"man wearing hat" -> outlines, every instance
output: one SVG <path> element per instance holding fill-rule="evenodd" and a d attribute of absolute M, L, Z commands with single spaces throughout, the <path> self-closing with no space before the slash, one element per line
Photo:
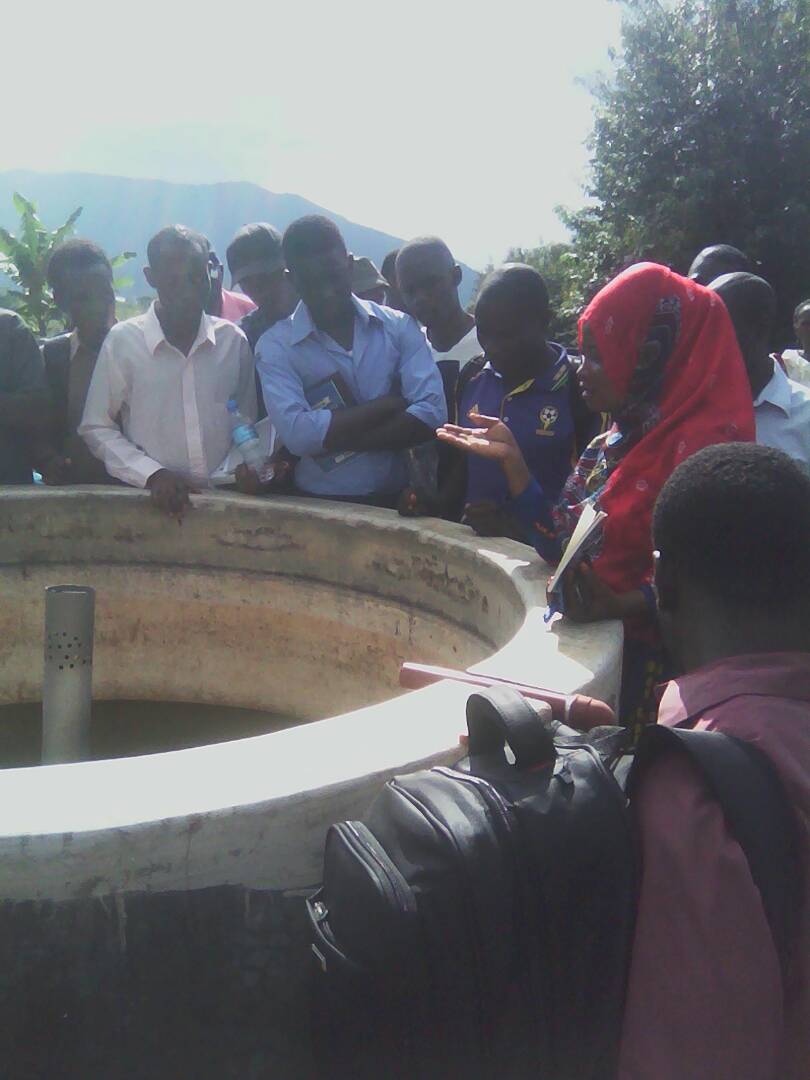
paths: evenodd
<path fill-rule="evenodd" d="M 352 266 L 352 293 L 359 299 L 376 303 L 382 305 L 386 303 L 387 282 L 369 257 L 355 257 Z"/>
<path fill-rule="evenodd" d="M 262 334 L 280 320 L 289 316 L 295 307 L 296 297 L 285 268 L 281 245 L 281 233 L 271 224 L 262 222 L 244 225 L 236 234 L 227 249 L 226 256 L 233 286 L 238 286 L 258 306 L 239 321 L 253 351 Z"/>

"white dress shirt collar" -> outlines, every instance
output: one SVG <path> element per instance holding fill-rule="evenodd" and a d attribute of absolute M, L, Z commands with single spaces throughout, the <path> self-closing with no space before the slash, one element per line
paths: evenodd
<path fill-rule="evenodd" d="M 778 408 L 787 416 L 791 415 L 792 396 L 790 382 L 786 374 L 778 363 L 774 363 L 773 375 L 753 403 L 755 409 L 763 404 L 768 403 Z"/>
<path fill-rule="evenodd" d="M 154 300 L 143 317 L 142 329 L 146 345 L 153 356 L 162 342 L 174 349 L 166 338 L 161 324 L 156 312 L 156 302 Z M 216 345 L 216 323 L 214 318 L 203 312 L 197 334 L 188 355 L 193 354 L 202 343 L 207 341 L 212 345 Z"/>

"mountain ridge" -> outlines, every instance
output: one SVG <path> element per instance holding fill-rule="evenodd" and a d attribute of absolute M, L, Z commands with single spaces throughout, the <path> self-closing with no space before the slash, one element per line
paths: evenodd
<path fill-rule="evenodd" d="M 351 252 L 371 258 L 378 267 L 387 253 L 405 242 L 401 237 L 354 222 L 295 193 L 277 193 L 249 181 L 228 181 L 198 184 L 70 171 L 49 173 L 18 169 L 0 172 L 0 224 L 13 232 L 17 221 L 11 198 L 15 190 L 36 203 L 42 220 L 50 228 L 55 228 L 78 206 L 84 207 L 75 234 L 94 240 L 111 256 L 125 250 L 136 251 L 138 256 L 122 270 L 134 283 L 121 291 L 130 298 L 149 294 L 142 272 L 147 242 L 161 227 L 179 222 L 206 235 L 224 263 L 227 244 L 240 226 L 251 221 L 268 221 L 283 231 L 290 222 L 306 214 L 324 214 L 338 225 Z M 460 291 L 463 304 L 471 298 L 479 273 L 462 263 L 463 279 Z"/>

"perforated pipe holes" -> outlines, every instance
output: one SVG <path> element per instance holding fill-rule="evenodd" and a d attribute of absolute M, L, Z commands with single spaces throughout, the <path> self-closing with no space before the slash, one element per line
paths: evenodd
<path fill-rule="evenodd" d="M 95 594 L 90 587 L 66 585 L 49 587 L 46 591 L 49 613 L 46 624 L 45 655 L 46 663 L 59 672 L 70 672 L 92 665 L 93 651 L 93 617 L 87 605 L 92 609 Z M 89 627 L 90 634 L 83 633 Z"/>
<path fill-rule="evenodd" d="M 67 631 L 59 631 L 48 634 L 46 642 L 46 660 L 51 662 L 56 661 L 59 670 L 73 670 L 79 667 L 86 666 L 92 662 L 92 651 L 89 643 L 76 634 L 71 634 Z"/>

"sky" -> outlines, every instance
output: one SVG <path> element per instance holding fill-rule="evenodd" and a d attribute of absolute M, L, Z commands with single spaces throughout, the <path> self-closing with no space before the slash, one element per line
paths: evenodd
<path fill-rule="evenodd" d="M 588 156 L 583 144 L 591 126 L 592 98 L 581 82 L 609 69 L 608 48 L 618 44 L 620 7 L 609 0 L 497 0 L 488 4 L 416 0 L 390 5 L 359 0 L 298 0 L 294 3 L 143 0 L 134 5 L 75 0 L 59 6 L 34 2 L 4 10 L 4 124 L 0 168 L 92 172 L 190 182 L 250 180 L 276 192 L 294 192 L 354 221 L 406 238 L 421 234 L 440 234 L 459 258 L 477 268 L 503 259 L 509 248 L 565 238 L 553 207 L 581 205 Z"/>

